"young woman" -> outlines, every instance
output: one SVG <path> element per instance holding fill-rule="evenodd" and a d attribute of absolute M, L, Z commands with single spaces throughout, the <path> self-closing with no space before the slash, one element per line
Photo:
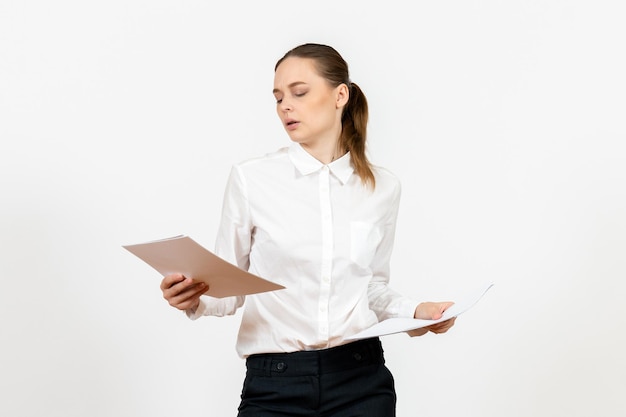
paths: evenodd
<path fill-rule="evenodd" d="M 206 315 L 222 316 L 232 314 L 245 303 L 237 344 L 238 355 L 246 359 L 247 370 L 238 417 L 354 416 L 395 417 L 395 394 L 393 377 L 385 366 L 383 352 L 379 338 L 348 342 L 345 338 L 389 317 L 438 319 L 452 302 L 416 302 L 393 291 L 389 286 L 389 268 L 400 196 L 400 182 L 388 170 L 371 165 L 366 156 L 367 101 L 359 87 L 350 80 L 347 64 L 337 51 L 326 45 L 304 44 L 289 51 L 276 64 L 273 92 L 279 117 L 293 144 L 273 153 L 234 165 L 225 191 L 221 223 L 216 244 L 216 254 L 242 268 L 286 287 L 282 290 L 249 296 L 218 299 L 202 295 L 208 288 L 180 274 L 172 274 L 163 279 L 161 286 L 165 300 L 194 319 Z M 430 331 L 442 334 L 455 323 L 452 319 L 409 334 L 416 336 Z"/>

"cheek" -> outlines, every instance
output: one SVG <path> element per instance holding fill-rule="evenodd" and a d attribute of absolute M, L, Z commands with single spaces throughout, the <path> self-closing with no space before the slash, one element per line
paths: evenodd
<path fill-rule="evenodd" d="M 321 98 L 310 103 L 307 110 L 312 117 L 316 120 L 321 123 L 328 123 L 334 120 L 335 115 L 335 111 L 333 103 L 328 100 L 329 99 Z"/>

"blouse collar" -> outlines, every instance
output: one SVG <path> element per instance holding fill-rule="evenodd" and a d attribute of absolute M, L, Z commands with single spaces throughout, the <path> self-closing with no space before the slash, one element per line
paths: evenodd
<path fill-rule="evenodd" d="M 299 143 L 293 142 L 289 148 L 289 155 L 292 162 L 298 171 L 305 176 L 316 172 L 326 165 L 332 174 L 343 184 L 347 182 L 354 170 L 351 163 L 351 156 L 349 152 L 328 164 L 324 164 L 307 152 Z"/>

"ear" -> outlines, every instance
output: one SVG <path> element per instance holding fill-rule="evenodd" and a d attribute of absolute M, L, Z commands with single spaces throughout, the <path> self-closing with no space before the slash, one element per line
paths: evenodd
<path fill-rule="evenodd" d="M 348 102 L 349 98 L 349 90 L 348 86 L 344 83 L 343 83 L 336 87 L 336 106 L 337 108 L 341 108 L 345 106 Z"/>

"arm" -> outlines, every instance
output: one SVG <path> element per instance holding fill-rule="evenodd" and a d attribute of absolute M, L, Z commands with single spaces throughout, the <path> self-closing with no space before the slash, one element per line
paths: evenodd
<path fill-rule="evenodd" d="M 229 177 L 224 195 L 221 220 L 216 243 L 216 254 L 227 261 L 247 271 L 249 264 L 249 253 L 251 245 L 252 227 L 248 202 L 244 179 L 237 168 L 234 166 Z M 181 274 L 172 274 L 165 277 L 161 283 L 161 288 L 164 298 L 174 307 L 184 311 L 190 319 L 194 319 L 205 315 L 222 316 L 234 314 L 238 308 L 242 306 L 245 300 L 245 296 L 236 296 L 219 298 L 203 295 L 209 288 L 203 283 L 197 283 Z"/>
<path fill-rule="evenodd" d="M 390 260 L 394 244 L 397 218 L 401 193 L 401 189 L 399 181 L 394 181 L 394 188 L 388 202 L 383 209 L 387 211 L 386 218 L 381 231 L 382 237 L 370 262 L 370 268 L 372 272 L 372 276 L 368 288 L 368 294 L 370 309 L 374 311 L 380 321 L 390 318 L 409 318 L 414 317 L 416 307 L 419 303 L 412 299 L 399 294 L 389 287 L 390 275 Z"/>
<path fill-rule="evenodd" d="M 390 272 L 389 263 L 393 247 L 401 192 L 400 185 L 398 182 L 389 209 L 389 215 L 383 233 L 383 237 L 372 262 L 373 277 L 370 282 L 368 293 L 370 301 L 370 308 L 377 314 L 379 321 L 394 317 L 412 317 L 417 319 L 434 320 L 440 319 L 442 315 L 453 303 L 449 302 L 424 302 L 419 304 L 408 298 L 403 297 L 395 292 L 388 286 Z M 420 336 L 430 331 L 434 333 L 444 333 L 454 325 L 455 318 L 423 328 L 407 332 L 411 336 Z"/>

